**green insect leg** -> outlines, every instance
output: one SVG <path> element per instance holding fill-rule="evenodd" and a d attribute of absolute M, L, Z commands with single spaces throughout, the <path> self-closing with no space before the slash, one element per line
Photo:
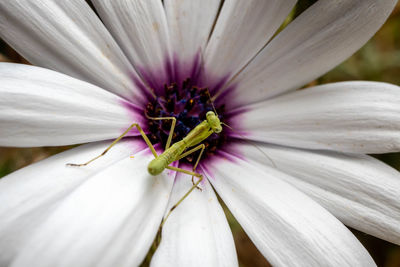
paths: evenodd
<path fill-rule="evenodd" d="M 139 125 L 140 124 L 134 123 L 120 136 L 112 142 L 110 146 L 109 146 L 99 155 L 85 163 L 81 164 L 68 163 L 67 166 L 71 166 L 78 167 L 85 166 L 89 164 L 95 160 L 103 156 L 119 141 L 135 126 L 140 133 L 146 143 L 152 152 L 152 153 L 155 157 L 159 157 L 158 156 L 152 144 L 148 138 L 145 133 Z"/>
<path fill-rule="evenodd" d="M 205 145 L 203 144 L 201 144 L 196 147 L 186 152 L 180 156 L 177 160 L 179 160 L 201 149 L 200 153 L 192 170 L 193 170 L 194 173 L 196 169 L 200 160 L 205 149 Z M 193 185 L 195 184 L 194 180 L 194 176 L 192 176 L 192 181 Z M 196 187 L 200 190 L 202 189 L 200 187 Z"/>
<path fill-rule="evenodd" d="M 176 123 L 176 118 L 174 117 L 150 117 L 145 114 L 148 119 L 157 120 L 172 120 L 172 122 L 169 135 L 167 141 L 165 149 L 166 151 L 170 146 L 174 132 L 174 130 Z"/>
<path fill-rule="evenodd" d="M 201 174 L 189 171 L 171 166 L 167 166 L 166 168 L 172 170 L 183 173 L 198 177 L 199 178 L 196 183 L 192 186 L 184 196 L 173 206 L 171 208 L 167 214 L 164 218 L 161 223 L 160 228 L 161 229 L 165 222 L 168 218 L 173 210 L 179 206 L 182 202 L 183 200 L 187 198 L 190 193 L 196 188 L 198 188 L 198 186 L 203 179 L 203 177 Z"/>

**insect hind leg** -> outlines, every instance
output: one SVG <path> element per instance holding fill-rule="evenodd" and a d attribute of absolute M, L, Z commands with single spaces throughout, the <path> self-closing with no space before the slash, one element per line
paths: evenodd
<path fill-rule="evenodd" d="M 198 179 L 196 183 L 184 194 L 176 204 L 172 206 L 167 214 L 163 219 L 160 226 L 159 231 L 161 231 L 161 229 L 172 212 L 175 209 L 183 202 L 183 200 L 187 198 L 192 191 L 196 188 L 198 188 L 198 186 L 201 182 L 203 180 L 203 176 L 201 174 L 189 171 L 179 168 L 171 166 L 167 166 L 166 168 L 172 170 L 183 173 L 198 177 Z"/>
<path fill-rule="evenodd" d="M 165 217 L 163 218 L 161 223 L 158 229 L 157 234 L 156 241 L 157 245 L 160 244 L 161 240 L 162 232 L 162 228 L 165 223 L 170 215 L 190 194 L 195 188 L 198 188 L 198 186 L 201 182 L 203 180 L 203 176 L 201 174 L 189 171 L 171 166 L 167 166 L 166 168 L 172 170 L 183 173 L 198 177 L 199 178 L 195 184 L 182 196 L 176 204 L 172 206 Z"/>
<path fill-rule="evenodd" d="M 178 207 L 183 201 L 183 200 L 187 198 L 192 191 L 196 188 L 200 190 L 202 190 L 199 186 L 204 177 L 200 174 L 195 172 L 196 169 L 203 153 L 205 149 L 205 145 L 204 144 L 200 144 L 194 148 L 184 153 L 179 157 L 176 159 L 178 160 L 183 158 L 201 149 L 200 153 L 193 168 L 193 171 L 190 171 L 183 169 L 171 166 L 167 166 L 166 168 L 172 170 L 183 173 L 188 174 L 192 176 L 192 180 L 193 186 L 188 190 L 186 194 L 182 196 L 180 200 L 173 206 L 171 208 L 167 214 L 162 221 L 159 231 L 161 234 L 161 229 L 167 219 L 170 215 L 172 211 Z M 198 177 L 198 181 L 194 182 L 194 177 Z"/>
<path fill-rule="evenodd" d="M 111 145 L 106 148 L 101 154 L 86 162 L 86 163 L 81 164 L 69 163 L 65 165 L 70 166 L 77 167 L 86 166 L 97 159 L 103 156 L 119 141 L 127 134 L 128 134 L 130 130 L 135 126 L 140 133 L 142 137 L 152 152 L 154 156 L 154 157 L 158 157 L 158 156 L 152 144 L 145 133 L 142 129 L 139 124 L 135 123 L 133 123 L 127 130 L 111 143 Z"/>
<path fill-rule="evenodd" d="M 194 166 L 193 167 L 193 171 L 194 173 L 196 169 L 200 160 L 205 149 L 205 145 L 204 144 L 200 144 L 194 148 L 182 154 L 177 160 L 179 160 L 201 149 L 200 153 L 196 161 Z M 195 176 L 192 175 L 192 182 L 193 186 L 195 184 L 194 179 Z M 197 186 L 197 189 L 202 190 L 201 188 Z"/>

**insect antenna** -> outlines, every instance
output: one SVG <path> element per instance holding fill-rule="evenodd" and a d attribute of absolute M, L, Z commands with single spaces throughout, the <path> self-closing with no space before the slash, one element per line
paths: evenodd
<path fill-rule="evenodd" d="M 232 128 L 234 127 L 232 127 L 227 124 L 223 122 L 221 122 L 221 124 L 227 127 L 231 130 L 237 134 L 241 137 L 243 138 L 243 140 L 249 143 L 253 146 L 267 158 L 272 164 L 274 168 L 278 168 L 277 167 L 275 163 L 270 156 L 267 155 L 261 148 L 256 145 L 253 141 L 249 140 L 244 136 L 237 131 Z"/>
<path fill-rule="evenodd" d="M 213 103 L 212 98 L 211 96 L 208 88 L 206 88 L 207 93 L 209 97 L 210 101 L 214 111 L 218 118 L 218 114 Z"/>
<path fill-rule="evenodd" d="M 243 140 L 249 143 L 262 153 L 272 164 L 274 168 L 278 168 L 277 167 L 275 163 L 272 159 L 271 157 L 270 157 L 260 148 L 253 142 L 247 139 L 246 138 L 246 137 L 242 135 L 232 127 L 227 124 L 223 122 L 221 122 L 221 124 L 227 127 L 231 130 L 237 134 L 241 137 L 243 138 Z M 218 117 L 218 114 L 213 103 L 212 98 L 208 89 L 207 87 L 207 93 L 210 99 L 210 101 L 214 110 L 215 113 Z"/>

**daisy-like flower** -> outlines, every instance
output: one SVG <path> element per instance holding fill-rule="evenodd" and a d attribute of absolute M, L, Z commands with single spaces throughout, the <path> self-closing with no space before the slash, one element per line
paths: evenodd
<path fill-rule="evenodd" d="M 166 141 L 170 122 L 148 120 L 145 114 L 155 117 L 173 116 L 178 118 L 174 141 L 179 140 L 205 118 L 205 113 L 213 109 L 207 93 L 208 87 L 220 119 L 235 129 L 224 128 L 221 134 L 212 136 L 205 141 L 207 148 L 197 171 L 207 178 L 170 216 L 163 228 L 162 240 L 151 262 L 152 266 L 238 266 L 232 235 L 214 189 L 225 203 L 260 251 L 275 266 L 374 266 L 371 256 L 343 224 L 400 245 L 400 177 L 397 171 L 366 154 L 400 151 L 400 88 L 394 85 L 372 82 L 346 82 L 319 86 L 299 91 L 295 90 L 326 72 L 347 58 L 364 44 L 385 21 L 396 4 L 396 0 L 320 0 L 272 38 L 297 1 L 287 0 L 92 0 L 98 17 L 84 0 L 0 0 L 0 35 L 30 62 L 41 67 L 0 63 L 0 146 L 53 146 L 89 143 L 51 157 L 15 172 L 0 180 L 0 266 L 136 266 L 142 262 L 152 244 L 163 216 L 192 185 L 190 176 L 168 170 L 154 177 L 147 173 L 147 164 L 153 157 L 137 131 L 132 131 L 104 156 L 83 168 L 66 167 L 66 163 L 82 163 L 98 155 L 132 123 L 139 122 L 160 152 Z M 178 166 L 191 169 L 192 157 L 180 161 Z M 242 138 L 257 142 L 257 148 Z"/>

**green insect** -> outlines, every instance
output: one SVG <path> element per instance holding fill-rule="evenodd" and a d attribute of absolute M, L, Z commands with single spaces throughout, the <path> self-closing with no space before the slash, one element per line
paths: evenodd
<path fill-rule="evenodd" d="M 176 117 L 161 117 L 155 118 L 146 116 L 150 119 L 155 120 L 172 120 L 171 127 L 164 152 L 160 155 L 157 154 L 152 144 L 140 126 L 136 123 L 133 124 L 108 147 L 107 147 L 103 153 L 83 164 L 66 164 L 69 166 L 77 166 L 75 167 L 85 166 L 104 155 L 120 140 L 135 126 L 150 149 L 155 158 L 148 164 L 148 172 L 152 175 L 157 175 L 168 169 L 187 174 L 192 176 L 193 185 L 189 190 L 169 211 L 163 220 L 160 227 L 161 228 L 171 213 L 195 188 L 199 188 L 198 186 L 203 179 L 203 176 L 195 171 L 205 148 L 205 144 L 200 144 L 212 134 L 215 133 L 219 134 L 222 130 L 222 125 L 227 125 L 220 121 L 216 112 L 208 111 L 206 114 L 206 119 L 189 132 L 186 137 L 170 146 L 176 123 Z M 174 162 L 179 160 L 199 150 L 200 150 L 200 153 L 191 172 L 187 170 L 175 167 L 169 165 Z M 194 177 L 199 179 L 194 183 Z M 186 152 L 185 151 L 190 148 L 193 148 Z"/>

